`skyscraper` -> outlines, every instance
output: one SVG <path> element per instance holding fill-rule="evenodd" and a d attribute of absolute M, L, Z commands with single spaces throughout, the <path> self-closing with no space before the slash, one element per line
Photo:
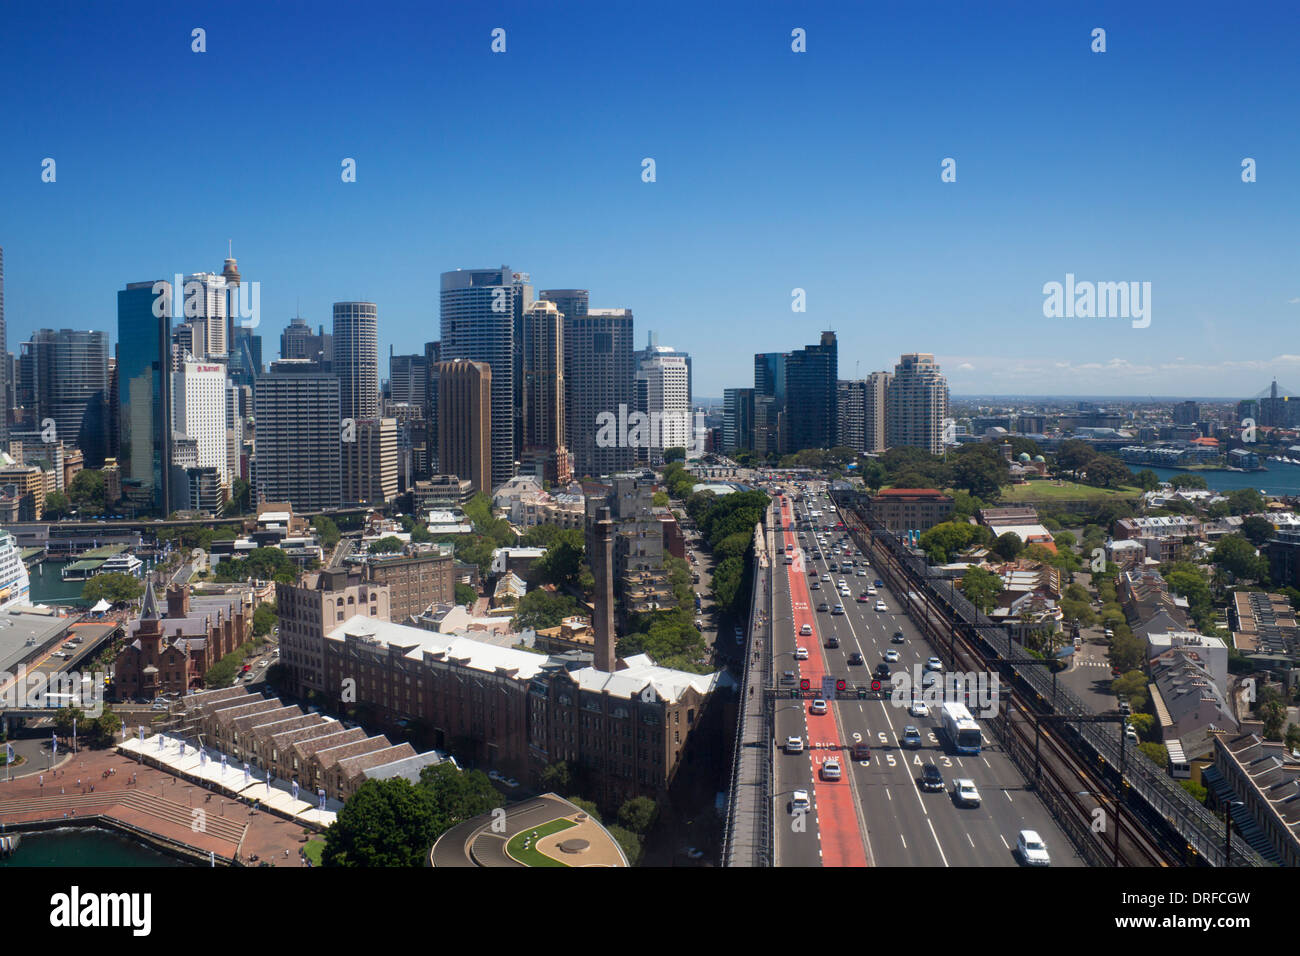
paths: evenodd
<path fill-rule="evenodd" d="M 398 493 L 398 422 L 393 418 L 357 420 L 350 441 L 344 441 L 341 447 L 343 466 L 343 498 L 345 503 L 378 505 L 391 502 Z"/>
<path fill-rule="evenodd" d="M 216 468 L 220 485 L 229 491 L 232 481 L 228 451 L 227 392 L 226 366 L 215 362 L 185 362 L 179 372 L 171 372 L 172 424 L 174 434 L 188 438 L 196 443 L 197 467 Z"/>
<path fill-rule="evenodd" d="M 490 494 L 493 487 L 492 468 L 493 440 L 496 434 L 491 426 L 496 393 L 493 387 L 493 371 L 488 363 L 459 359 L 441 362 L 438 366 L 440 426 L 438 431 L 440 472 L 472 481 L 475 491 Z"/>
<path fill-rule="evenodd" d="M 314 363 L 303 360 L 279 360 L 253 385 L 255 422 L 254 449 L 256 501 L 290 502 L 296 511 L 339 508 L 342 501 L 340 403 L 340 381 L 333 376 L 320 373 Z"/>
<path fill-rule="evenodd" d="M 838 358 L 836 337 L 833 331 L 822 331 L 819 343 L 791 352 L 786 358 L 786 401 L 785 410 L 788 420 L 788 439 L 783 439 L 783 450 L 788 453 L 813 448 L 829 449 L 835 445 L 837 434 L 838 402 Z"/>
<path fill-rule="evenodd" d="M 30 341 L 21 347 L 31 358 L 32 389 L 37 430 L 41 429 L 43 420 L 51 419 L 55 422 L 56 440 L 81 449 L 86 467 L 100 468 L 107 451 L 108 419 L 108 346 L 106 332 L 41 329 L 33 333 Z"/>
<path fill-rule="evenodd" d="M 635 451 L 620 435 L 605 447 L 598 445 L 597 436 L 603 416 L 611 415 L 622 420 L 635 409 L 634 370 L 634 321 L 631 309 L 592 309 L 588 307 L 579 316 L 565 320 L 565 375 L 569 397 L 566 414 L 570 453 L 573 457 L 575 476 L 609 475 L 629 469 L 635 461 Z"/>
<path fill-rule="evenodd" d="M 567 483 L 571 476 L 571 462 L 565 441 L 564 317 L 553 302 L 540 300 L 530 304 L 524 316 L 523 357 L 525 423 L 521 458 L 525 470 L 554 483 Z"/>
<path fill-rule="evenodd" d="M 665 449 L 682 447 L 690 452 L 695 450 L 689 394 L 689 372 L 686 356 L 666 348 L 661 350 L 653 345 L 642 354 L 636 369 L 637 410 L 647 415 L 650 423 L 644 444 L 638 454 L 652 465 L 662 464 Z"/>
<path fill-rule="evenodd" d="M 7 356 L 7 330 L 5 321 L 4 298 L 4 271 L 3 248 L 0 246 L 0 356 Z M 0 417 L 0 447 L 7 447 L 8 435 L 8 422 L 10 410 L 12 406 L 7 403 Z M 9 369 L 7 361 L 0 370 L 0 395 L 7 395 L 12 389 L 12 384 L 9 380 Z"/>
<path fill-rule="evenodd" d="M 340 382 L 340 409 L 342 418 L 357 420 L 378 418 L 380 412 L 379 391 L 377 327 L 377 306 L 369 302 L 335 302 L 333 308 L 334 373 Z"/>
<path fill-rule="evenodd" d="M 194 358 L 199 359 L 212 359 L 227 360 L 229 352 L 228 325 L 228 281 L 226 276 L 212 273 L 195 273 L 185 277 L 181 297 L 181 314 L 191 324 L 204 330 L 203 339 L 195 341 Z"/>
<path fill-rule="evenodd" d="M 911 353 L 902 355 L 888 388 L 886 426 L 888 447 L 911 446 L 926 448 L 931 454 L 941 454 L 943 450 L 943 430 L 948 411 L 948 387 L 932 353 Z"/>
<path fill-rule="evenodd" d="M 426 385 L 426 401 L 424 415 L 426 421 L 425 434 L 428 458 L 428 473 L 433 474 L 440 473 L 438 457 L 438 433 L 439 419 L 438 396 L 439 389 L 438 374 L 438 367 L 441 360 L 441 342 L 425 342 L 424 349 L 424 356 L 428 377 Z"/>
<path fill-rule="evenodd" d="M 752 450 L 754 446 L 754 424 L 755 392 L 754 388 L 733 388 L 724 390 L 724 414 L 722 434 L 722 452 L 729 454 L 737 450 Z"/>
<path fill-rule="evenodd" d="M 169 397 L 171 284 L 161 281 L 130 283 L 118 293 L 117 379 L 118 403 L 114 412 L 118 425 L 118 461 L 121 471 L 124 497 L 137 508 L 165 515 L 170 512 L 170 460 L 171 434 Z M 153 293 L 156 286 L 161 298 Z"/>
<path fill-rule="evenodd" d="M 838 424 L 836 445 L 850 448 L 859 453 L 865 450 L 865 422 L 866 380 L 840 380 L 838 384 Z"/>
<path fill-rule="evenodd" d="M 411 405 L 423 416 L 426 404 L 428 380 L 429 376 L 425 356 L 421 354 L 395 355 L 390 346 L 390 370 L 389 381 L 390 403 Z"/>
<path fill-rule="evenodd" d="M 647 334 L 647 344 L 645 348 L 636 352 L 634 356 L 634 368 L 639 368 L 644 361 L 655 356 L 679 356 L 684 359 L 686 371 L 686 401 L 689 408 L 693 402 L 693 372 L 692 359 L 689 353 L 665 346 L 659 345 L 657 333 L 650 330 Z"/>
<path fill-rule="evenodd" d="M 892 380 L 892 375 L 884 371 L 877 371 L 869 374 L 865 381 L 863 417 L 864 437 L 864 450 L 871 453 L 882 453 L 887 449 L 886 438 L 886 420 L 888 393 Z"/>
<path fill-rule="evenodd" d="M 522 368 L 522 315 L 532 301 L 532 287 L 527 273 L 518 273 L 503 265 L 497 269 L 458 270 L 442 273 L 440 307 L 441 329 L 441 357 L 444 362 L 461 359 L 490 365 L 492 390 L 491 487 L 501 484 L 513 477 L 522 441 L 523 407 Z M 440 426 L 448 423 L 448 415 L 440 409 Z M 439 464 L 443 472 L 450 473 L 444 463 Z"/>
<path fill-rule="evenodd" d="M 782 452 L 782 422 L 786 398 L 786 355 L 782 353 L 759 353 L 754 356 L 754 451 L 760 456 Z"/>

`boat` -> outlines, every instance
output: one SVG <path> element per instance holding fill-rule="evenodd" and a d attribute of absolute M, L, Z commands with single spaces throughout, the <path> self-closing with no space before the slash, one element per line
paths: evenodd
<path fill-rule="evenodd" d="M 0 610 L 15 604 L 28 603 L 30 599 L 30 579 L 28 571 L 21 558 L 21 551 L 14 536 L 8 532 L 0 531 Z"/>

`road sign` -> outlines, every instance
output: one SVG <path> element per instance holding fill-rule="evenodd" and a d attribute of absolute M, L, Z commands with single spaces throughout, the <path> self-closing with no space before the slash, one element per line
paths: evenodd
<path fill-rule="evenodd" d="M 822 675 L 822 698 L 829 701 L 835 699 L 836 695 L 837 685 L 842 689 L 843 681 L 837 681 L 832 675 Z"/>
<path fill-rule="evenodd" d="M 872 680 L 871 685 L 871 690 L 874 692 L 879 692 L 881 689 L 881 682 L 878 680 Z"/>
<path fill-rule="evenodd" d="M 800 688 L 802 691 L 806 691 L 810 689 L 811 684 L 809 679 L 800 679 Z"/>
<path fill-rule="evenodd" d="M 837 692 L 841 692 L 845 691 L 847 687 L 847 682 L 843 679 L 837 679 L 836 684 L 836 688 Z"/>

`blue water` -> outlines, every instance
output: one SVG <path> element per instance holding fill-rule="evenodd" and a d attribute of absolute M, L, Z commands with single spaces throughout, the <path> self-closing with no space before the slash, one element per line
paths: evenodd
<path fill-rule="evenodd" d="M 1177 476 L 1197 475 L 1204 478 L 1209 488 L 1218 491 L 1230 491 L 1242 488 L 1251 488 L 1275 495 L 1300 495 L 1300 466 L 1266 461 L 1267 471 L 1255 472 L 1211 471 L 1183 471 L 1175 469 L 1152 467 L 1152 471 L 1163 480 L 1170 480 Z M 1135 473 L 1147 466 L 1134 465 L 1129 468 Z"/>
<path fill-rule="evenodd" d="M 191 865 L 117 833 L 95 828 L 63 828 L 23 834 L 19 849 L 9 858 L 0 860 L 0 867 L 170 867 Z"/>

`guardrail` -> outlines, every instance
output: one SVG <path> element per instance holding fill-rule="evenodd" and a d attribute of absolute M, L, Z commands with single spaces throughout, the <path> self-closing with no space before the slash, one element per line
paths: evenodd
<path fill-rule="evenodd" d="M 1123 762 L 1125 780 L 1138 798 L 1206 862 L 1219 867 L 1224 865 L 1224 826 L 1215 816 L 1136 747 L 1121 756 L 1118 741 L 1096 724 L 1068 724 L 1068 715 L 1091 716 L 1094 712 L 1067 688 L 1054 683 L 1045 668 L 1002 665 L 1011 669 L 1019 680 L 1034 690 L 1049 711 L 1067 716 L 1060 728 L 1102 760 L 1115 774 Z M 908 585 L 923 589 L 957 621 L 967 635 L 1001 659 L 1019 656 L 1007 631 L 979 612 L 951 581 L 935 576 L 925 559 L 906 548 L 893 532 L 888 531 L 853 501 L 845 499 L 872 533 L 873 540 L 887 548 L 908 579 Z M 1233 865 L 1264 866 L 1264 861 L 1245 839 L 1236 834 L 1232 845 Z"/>

